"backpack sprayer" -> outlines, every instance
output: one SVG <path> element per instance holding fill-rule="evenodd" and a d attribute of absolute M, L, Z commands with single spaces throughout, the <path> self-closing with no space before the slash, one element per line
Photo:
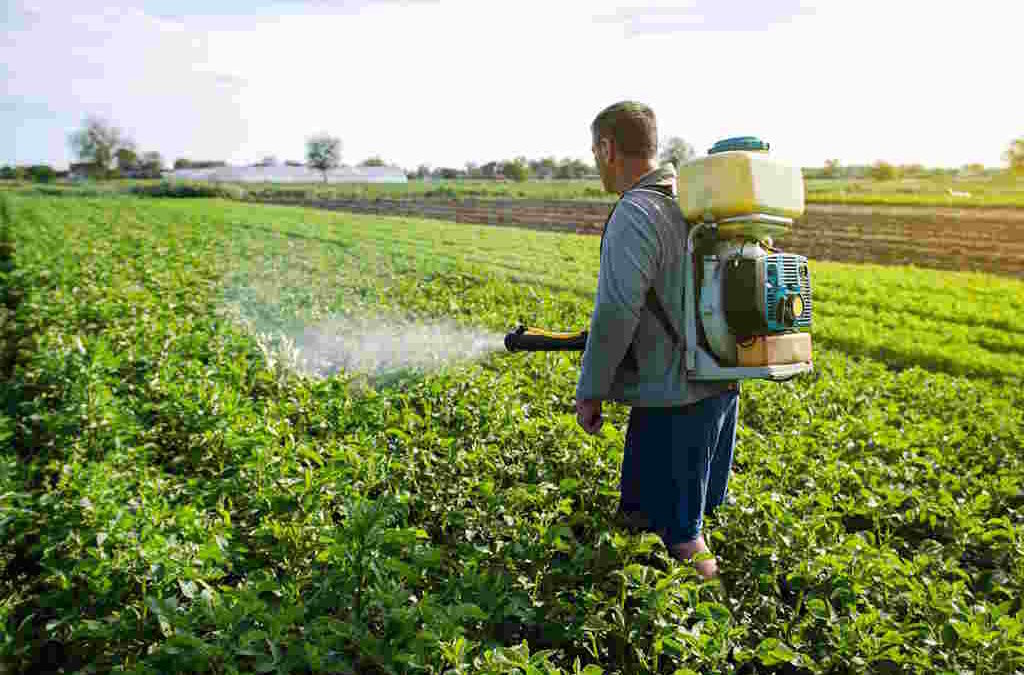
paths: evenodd
<path fill-rule="evenodd" d="M 781 381 L 812 370 L 810 326 L 812 311 L 810 274 L 806 257 L 773 249 L 771 239 L 785 233 L 804 212 L 804 185 L 800 169 L 775 161 L 768 154 L 769 144 L 750 136 L 732 138 L 717 142 L 706 155 L 681 166 L 677 177 L 678 201 L 689 227 L 684 265 L 684 361 L 688 380 L 727 380 L 764 379 Z M 584 351 L 588 332 L 559 333 L 521 325 L 504 337 L 507 351 Z"/>

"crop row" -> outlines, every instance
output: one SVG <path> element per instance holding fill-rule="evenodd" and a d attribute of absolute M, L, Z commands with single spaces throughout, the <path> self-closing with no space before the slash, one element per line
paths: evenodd
<path fill-rule="evenodd" d="M 811 209 L 778 243 L 784 247 L 801 250 L 811 257 L 841 261 L 915 264 L 942 269 L 970 269 L 1016 275 L 1024 274 L 1024 220 L 1010 219 L 1005 222 L 994 217 L 960 219 L 944 214 L 917 213 L 900 215 L 844 212 L 833 208 L 828 210 Z M 472 204 L 456 201 L 426 201 L 341 199 L 308 201 L 307 206 L 365 214 L 437 218 L 469 223 L 508 224 L 555 230 L 599 234 L 607 214 L 607 207 L 588 205 L 574 207 L 565 203 L 503 202 Z"/>

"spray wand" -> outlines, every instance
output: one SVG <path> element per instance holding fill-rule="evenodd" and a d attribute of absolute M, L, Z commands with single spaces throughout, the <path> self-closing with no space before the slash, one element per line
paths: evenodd
<path fill-rule="evenodd" d="M 509 352 L 524 351 L 584 351 L 587 339 L 588 331 L 584 330 L 575 333 L 553 332 L 537 328 L 519 325 L 516 329 L 506 335 L 504 341 L 504 345 Z"/>

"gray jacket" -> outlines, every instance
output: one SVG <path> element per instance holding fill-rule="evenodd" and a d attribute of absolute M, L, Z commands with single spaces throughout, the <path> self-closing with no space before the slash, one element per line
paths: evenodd
<path fill-rule="evenodd" d="M 670 163 L 643 176 L 622 196 L 606 226 L 602 245 L 596 299 L 576 393 L 576 399 L 609 400 L 633 406 L 682 406 L 735 387 L 732 383 L 686 381 L 681 343 L 678 349 L 656 315 L 646 307 L 646 293 L 652 286 L 680 338 L 685 339 L 683 312 L 684 278 L 683 270 L 687 225 L 678 204 L 661 195 L 637 189 L 652 185 L 668 186 L 676 194 L 676 171 Z M 638 363 L 635 372 L 622 362 L 631 343 Z"/>

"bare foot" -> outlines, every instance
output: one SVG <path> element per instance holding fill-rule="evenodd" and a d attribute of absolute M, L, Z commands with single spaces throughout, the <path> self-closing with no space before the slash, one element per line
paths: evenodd
<path fill-rule="evenodd" d="M 710 553 L 704 541 L 703 535 L 699 535 L 695 540 L 674 545 L 671 550 L 672 555 L 678 560 L 685 562 L 690 560 L 696 555 L 700 553 Z M 717 563 L 716 559 L 712 557 L 699 560 L 693 562 L 695 568 L 699 575 L 707 580 L 713 579 L 718 573 Z"/>

